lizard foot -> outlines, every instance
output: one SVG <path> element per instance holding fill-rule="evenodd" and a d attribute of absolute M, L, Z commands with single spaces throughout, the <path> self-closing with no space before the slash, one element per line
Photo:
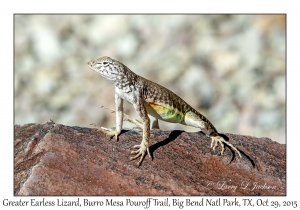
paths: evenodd
<path fill-rule="evenodd" d="M 110 139 L 114 137 L 115 136 L 116 136 L 116 140 L 118 140 L 118 135 L 116 135 L 116 131 L 115 129 L 111 129 L 103 127 L 100 127 L 93 123 L 90 125 L 92 125 L 98 129 L 97 131 L 99 131 L 103 133 L 107 136 L 111 138 Z"/>
<path fill-rule="evenodd" d="M 230 147 L 238 153 L 239 157 L 241 157 L 241 155 L 237 148 L 235 147 L 230 143 L 226 141 L 220 136 L 211 136 L 212 141 L 211 142 L 211 146 L 214 151 L 216 147 L 218 144 L 218 143 L 220 144 L 222 148 L 221 153 L 221 155 L 223 155 L 224 149 L 224 144 L 228 145 Z"/>
<path fill-rule="evenodd" d="M 136 145 L 133 147 L 138 149 L 136 150 L 131 152 L 131 155 L 136 155 L 130 158 L 130 160 L 132 160 L 136 159 L 141 156 L 141 157 L 138 163 L 137 164 L 139 167 L 141 163 L 146 154 L 146 151 L 149 156 L 151 159 L 151 155 L 150 154 L 148 145 L 146 145 L 142 142 L 140 145 Z"/>

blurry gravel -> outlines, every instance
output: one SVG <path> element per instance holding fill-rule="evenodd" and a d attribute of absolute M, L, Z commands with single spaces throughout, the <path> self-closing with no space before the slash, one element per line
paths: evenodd
<path fill-rule="evenodd" d="M 114 87 L 99 75 L 89 70 L 86 64 L 89 60 L 107 55 L 122 62 L 136 73 L 170 89 L 207 117 L 221 133 L 230 133 L 270 138 L 281 143 L 285 143 L 286 109 L 286 98 L 285 15 L 280 15 L 14 15 L 15 29 L 15 72 L 15 124 L 44 123 L 50 119 L 61 124 L 89 127 L 91 123 L 109 127 L 115 126 L 115 115 L 99 107 L 103 105 L 114 109 Z M 197 129 L 180 125 L 160 122 L 161 128 L 165 130 L 178 129 L 189 131 L 199 131 Z M 132 106 L 125 102 L 125 112 L 133 117 L 138 118 Z M 125 127 L 130 128 L 133 126 L 125 122 Z"/>

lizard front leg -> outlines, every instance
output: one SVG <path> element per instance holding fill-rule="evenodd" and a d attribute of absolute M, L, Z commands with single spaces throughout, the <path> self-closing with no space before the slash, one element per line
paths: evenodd
<path fill-rule="evenodd" d="M 98 125 L 92 124 L 99 129 L 97 130 L 100 131 L 104 133 L 108 136 L 112 138 L 114 135 L 117 141 L 120 133 L 121 133 L 123 122 L 123 114 L 124 116 L 123 107 L 123 99 L 119 97 L 117 93 L 115 93 L 115 103 L 116 111 L 112 110 L 116 113 L 116 128 L 114 129 L 107 128 L 101 127 L 96 126 Z"/>
<path fill-rule="evenodd" d="M 130 158 L 130 160 L 132 160 L 136 159 L 141 156 L 141 157 L 138 163 L 137 162 L 138 167 L 141 163 L 143 159 L 146 154 L 146 151 L 149 156 L 151 159 L 151 156 L 149 150 L 150 129 L 150 120 L 147 114 L 146 108 L 145 107 L 141 100 L 138 99 L 136 103 L 134 104 L 133 105 L 136 111 L 139 115 L 141 118 L 143 122 L 143 130 L 142 141 L 140 145 L 136 145 L 133 147 L 138 149 L 136 150 L 131 152 L 132 155 L 136 155 Z"/>
<path fill-rule="evenodd" d="M 124 115 L 123 108 L 123 99 L 119 97 L 117 93 L 115 93 L 115 98 L 116 114 L 116 122 L 115 137 L 117 141 L 120 133 L 121 133 L 123 122 L 123 113 Z"/>

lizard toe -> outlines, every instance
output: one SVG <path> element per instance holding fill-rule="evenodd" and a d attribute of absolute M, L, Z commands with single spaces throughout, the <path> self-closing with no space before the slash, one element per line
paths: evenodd
<path fill-rule="evenodd" d="M 221 155 L 225 154 L 224 153 L 224 144 L 225 144 L 230 147 L 235 151 L 238 153 L 239 157 L 241 157 L 241 155 L 237 148 L 235 147 L 230 143 L 226 141 L 220 136 L 213 136 L 215 137 L 211 137 L 212 141 L 211 146 L 213 146 L 213 151 L 215 148 L 218 144 L 218 142 L 221 146 Z"/>
<path fill-rule="evenodd" d="M 139 145 L 135 145 L 134 148 L 139 148 L 139 149 L 132 151 L 131 152 L 132 155 L 136 155 L 132 157 L 130 157 L 130 160 L 133 160 L 139 158 L 137 157 L 141 157 L 138 163 L 136 164 L 139 166 L 144 158 L 147 152 L 150 158 L 151 156 L 149 151 L 149 147 L 143 144 Z"/>
<path fill-rule="evenodd" d="M 141 148 L 141 145 L 134 145 L 133 148 Z"/>

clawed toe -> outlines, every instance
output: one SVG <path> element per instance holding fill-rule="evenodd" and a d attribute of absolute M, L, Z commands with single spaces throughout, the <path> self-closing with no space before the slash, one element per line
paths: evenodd
<path fill-rule="evenodd" d="M 142 154 L 138 151 L 132 151 L 131 154 L 137 154 L 135 156 L 131 157 L 130 156 L 130 160 L 132 160 L 136 159 L 141 156 L 142 156 L 141 158 L 142 160 L 145 155 L 146 154 Z"/>
<path fill-rule="evenodd" d="M 235 147 L 230 143 L 226 141 L 220 136 L 215 136 L 210 138 L 212 139 L 211 146 L 214 151 L 217 146 L 219 142 L 220 146 L 221 144 L 221 155 L 223 155 L 224 151 L 224 144 L 228 145 L 230 147 L 238 153 L 239 157 L 241 157 L 241 155 L 237 148 Z"/>
<path fill-rule="evenodd" d="M 131 153 L 130 154 L 132 155 L 137 154 L 141 151 L 138 150 L 134 150 L 136 151 L 131 151 Z"/>
<path fill-rule="evenodd" d="M 118 136 L 114 133 L 116 133 L 115 130 L 101 127 L 102 128 L 100 128 L 97 130 L 103 133 L 111 139 L 115 136 L 116 138 L 116 140 L 118 140 Z"/>
<path fill-rule="evenodd" d="M 138 163 L 137 164 L 139 167 L 145 155 L 145 152 L 144 154 L 138 151 L 133 151 L 132 153 L 133 155 L 133 152 L 137 152 L 138 154 L 132 157 L 130 157 L 130 160 L 134 160 L 141 156 L 141 157 Z"/>
<path fill-rule="evenodd" d="M 103 127 L 100 127 L 93 123 L 90 125 L 92 125 L 97 128 L 97 131 L 103 133 L 111 139 L 115 136 L 116 140 L 118 140 L 118 134 L 117 136 L 116 131 L 115 129 L 111 129 Z"/>
<path fill-rule="evenodd" d="M 135 145 L 132 147 L 137 149 L 141 147 L 141 145 Z"/>
<path fill-rule="evenodd" d="M 140 145 L 136 145 L 133 147 L 138 149 L 136 150 L 135 150 L 130 153 L 132 155 L 136 155 L 132 157 L 130 157 L 130 160 L 133 160 L 138 158 L 141 157 L 138 163 L 137 164 L 139 167 L 147 152 L 150 158 L 151 157 L 150 155 L 149 148 L 150 147 L 148 147 L 143 144 Z"/>

